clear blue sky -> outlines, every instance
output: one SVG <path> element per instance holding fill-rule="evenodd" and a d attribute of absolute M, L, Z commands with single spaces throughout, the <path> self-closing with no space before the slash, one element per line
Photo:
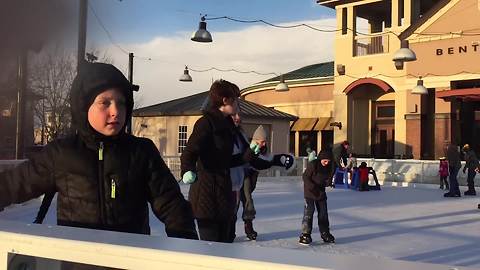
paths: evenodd
<path fill-rule="evenodd" d="M 121 0 L 89 0 L 90 4 L 101 19 L 115 40 L 123 43 L 136 42 L 144 42 L 155 36 L 165 36 L 178 31 L 194 31 L 199 22 L 200 14 L 206 14 L 211 17 L 222 16 L 228 16 L 241 19 L 262 19 L 277 24 L 305 20 L 315 20 L 335 16 L 334 11 L 319 5 L 313 0 L 229 0 Z M 208 21 L 208 28 L 212 31 L 231 31 L 246 27 L 251 24 L 240 23 L 224 20 Z M 89 17 L 89 38 L 104 42 L 107 36 L 99 30 L 98 24 L 90 10 Z"/>

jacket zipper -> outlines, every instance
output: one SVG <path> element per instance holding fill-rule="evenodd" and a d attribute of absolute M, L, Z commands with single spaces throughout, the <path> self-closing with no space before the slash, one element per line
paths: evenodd
<path fill-rule="evenodd" d="M 104 165 L 103 161 L 104 159 L 104 143 L 100 141 L 99 145 L 98 154 L 98 161 L 99 159 L 98 166 L 98 182 L 99 188 L 98 192 L 99 200 L 99 208 L 101 223 L 106 226 L 105 208 L 105 204 L 104 195 L 105 194 L 104 187 L 103 175 Z"/>
<path fill-rule="evenodd" d="M 115 199 L 116 197 L 116 182 L 114 178 L 112 178 L 111 181 L 111 199 Z"/>

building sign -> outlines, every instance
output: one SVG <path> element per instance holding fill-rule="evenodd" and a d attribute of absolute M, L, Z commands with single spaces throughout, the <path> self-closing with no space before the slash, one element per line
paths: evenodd
<path fill-rule="evenodd" d="M 477 42 L 475 42 L 470 45 L 458 46 L 454 47 L 442 48 L 437 48 L 436 51 L 436 55 L 438 56 L 447 55 L 462 54 L 474 52 L 480 52 L 480 44 Z"/>

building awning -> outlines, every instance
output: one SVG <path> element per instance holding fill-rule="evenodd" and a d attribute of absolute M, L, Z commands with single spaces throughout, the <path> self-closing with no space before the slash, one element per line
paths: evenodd
<path fill-rule="evenodd" d="M 333 118 L 331 117 L 319 117 L 317 122 L 314 127 L 314 130 L 320 131 L 323 130 L 331 130 L 334 128 L 330 126 L 330 124 Z"/>
<path fill-rule="evenodd" d="M 294 123 L 291 128 L 291 131 L 311 131 L 314 127 L 318 120 L 318 118 L 298 118 Z"/>
<path fill-rule="evenodd" d="M 447 100 L 456 99 L 460 99 L 464 101 L 480 101 L 480 88 L 469 88 L 467 89 L 456 89 L 441 91 L 436 92 L 436 96 L 437 98 L 441 98 Z"/>

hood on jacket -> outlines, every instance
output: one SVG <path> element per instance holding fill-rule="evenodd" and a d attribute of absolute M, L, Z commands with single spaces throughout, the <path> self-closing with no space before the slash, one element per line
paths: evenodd
<path fill-rule="evenodd" d="M 139 88 L 131 84 L 123 74 L 123 73 L 114 66 L 110 64 L 100 63 L 93 63 L 85 62 L 80 66 L 79 71 L 72 84 L 70 95 L 70 99 L 72 122 L 73 127 L 83 136 L 96 138 L 104 136 L 92 129 L 88 121 L 88 110 L 98 94 L 110 88 L 116 88 L 120 90 L 125 97 L 126 105 L 126 119 L 125 124 L 120 132 L 125 131 L 125 126 L 131 116 L 133 108 L 133 91 Z"/>

